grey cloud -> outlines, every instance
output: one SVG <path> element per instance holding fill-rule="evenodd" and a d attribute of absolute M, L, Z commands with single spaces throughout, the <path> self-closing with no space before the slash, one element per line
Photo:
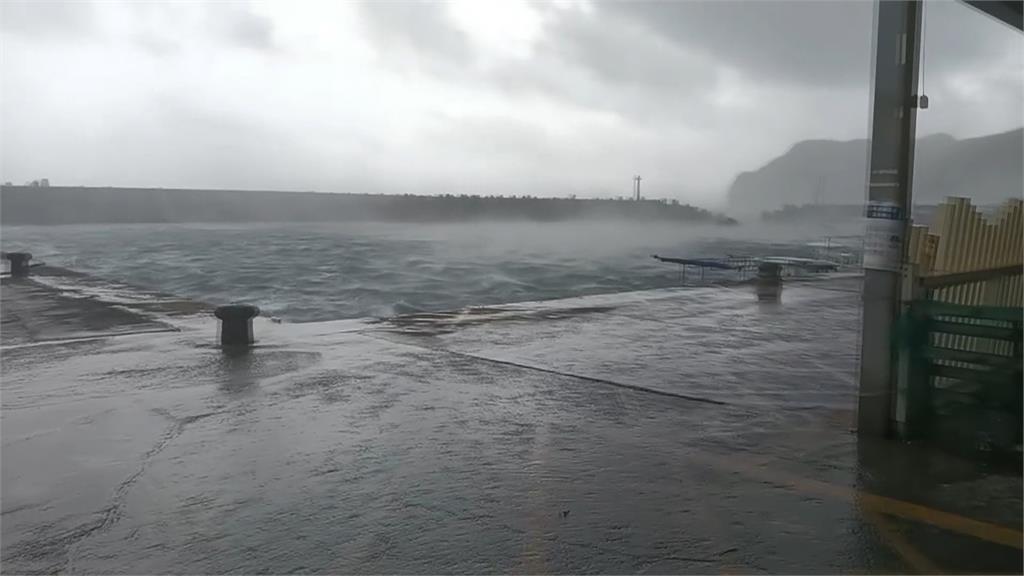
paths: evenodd
<path fill-rule="evenodd" d="M 273 24 L 266 18 L 250 11 L 232 6 L 228 9 L 218 9 L 215 13 L 214 17 L 217 21 L 225 39 L 232 43 L 241 47 L 259 50 L 270 50 L 274 48 L 273 31 Z M 215 7 L 220 5 L 214 4 Z"/>
<path fill-rule="evenodd" d="M 819 88 L 863 91 L 870 83 L 874 3 L 860 0 L 812 1 L 663 1 L 639 0 L 631 2 L 595 2 L 592 14 L 544 8 L 549 24 L 528 61 L 507 61 L 484 71 L 476 70 L 464 36 L 447 21 L 442 3 L 383 3 L 364 6 L 378 41 L 414 47 L 417 55 L 428 54 L 447 65 L 430 70 L 446 81 L 496 87 L 508 93 L 534 93 L 579 106 L 609 111 L 639 122 L 684 121 L 699 125 L 713 120 L 713 107 L 708 101 L 725 66 L 737 70 L 742 78 L 765 85 L 786 85 L 798 90 Z M 976 66 L 1018 47 L 1020 40 L 985 17 L 956 2 L 927 2 L 925 48 L 926 78 Z M 1019 94 L 1019 79 L 1012 80 L 1008 89 Z"/>
<path fill-rule="evenodd" d="M 708 86 L 713 80 L 714 65 L 735 67 L 742 75 L 764 82 L 827 86 L 866 85 L 870 80 L 873 32 L 874 3 L 865 0 L 773 1 L 697 0 L 676 1 L 637 0 L 628 2 L 594 2 L 591 16 L 544 7 L 545 16 L 552 21 L 530 66 L 543 68 L 553 59 L 568 66 L 580 66 L 607 83 L 644 85 L 656 89 Z M 935 74 L 970 67 L 1012 50 L 1019 52 L 1019 34 L 958 2 L 937 0 L 926 3 L 925 48 L 930 71 Z M 398 44 L 462 67 L 458 73 L 466 74 L 473 58 L 464 35 L 447 20 L 443 2 L 380 2 L 361 5 L 366 21 L 385 50 Z M 555 89 L 557 82 L 540 74 L 523 74 L 519 86 Z M 512 73 L 507 70 L 498 73 L 498 81 Z"/>
<path fill-rule="evenodd" d="M 630 2 L 604 2 L 597 5 L 599 10 L 612 12 L 623 19 L 640 22 L 651 32 L 688 49 L 699 51 L 711 58 L 735 67 L 746 75 L 768 81 L 823 85 L 847 85 L 866 82 L 869 78 L 872 54 L 874 3 L 861 0 L 795 1 L 791 0 L 755 1 L 716 0 L 680 1 L 637 0 Z M 931 59 L 932 71 L 936 74 L 981 63 L 1014 48 L 1015 32 L 958 2 L 936 0 L 925 3 L 925 49 Z"/>
<path fill-rule="evenodd" d="M 399 65 L 422 64 L 425 57 L 432 73 L 447 81 L 498 89 L 511 94 L 535 93 L 584 107 L 604 110 L 636 119 L 657 121 L 681 112 L 679 102 L 710 90 L 716 82 L 717 72 L 713 62 L 657 35 L 652 35 L 641 25 L 616 18 L 616 14 L 602 11 L 587 16 L 574 11 L 545 10 L 549 23 L 529 60 L 508 60 L 482 70 L 474 66 L 474 58 L 466 37 L 448 21 L 442 3 L 383 2 L 361 5 L 362 12 L 380 49 Z M 703 106 L 696 102 L 685 110 L 699 118 L 703 112 Z"/>
<path fill-rule="evenodd" d="M 427 58 L 462 66 L 470 64 L 473 56 L 465 35 L 451 24 L 445 13 L 445 4 L 438 2 L 408 1 L 380 1 L 376 2 L 360 2 L 357 6 L 363 21 L 377 45 L 383 52 L 396 53 L 405 58 Z"/>
<path fill-rule="evenodd" d="M 284 127 L 253 118 L 210 109 L 177 95 L 160 96 L 153 116 L 143 123 L 121 120 L 111 125 L 103 134 L 95 135 L 94 145 L 88 148 L 98 151 L 119 150 L 115 182 L 130 184 L 141 182 L 158 182 L 167 187 L 230 187 L 254 189 L 294 189 L 298 186 L 330 188 L 330 182 L 322 179 L 323 159 L 319 151 L 308 146 L 306 140 Z M 93 167 L 110 167 L 110 159 L 83 151 L 80 161 L 88 166 L 78 173 L 84 175 L 85 184 L 111 184 L 109 176 L 89 175 Z"/>
<path fill-rule="evenodd" d="M 551 28 L 545 42 L 539 47 L 537 55 L 542 61 L 553 56 L 569 66 L 581 66 L 605 82 L 620 86 L 639 86 L 671 91 L 675 93 L 690 93 L 714 83 L 715 69 L 707 60 L 686 52 L 677 45 L 646 34 L 644 30 L 629 23 L 618 23 L 610 21 L 599 13 L 590 17 L 564 13 Z"/>
<path fill-rule="evenodd" d="M 545 24 L 528 57 L 488 57 L 450 20 L 445 3 L 381 2 L 359 5 L 354 40 L 370 43 L 378 58 L 369 68 L 360 56 L 303 60 L 300 71 L 267 52 L 302 54 L 305 38 L 285 31 L 293 20 L 271 21 L 239 4 L 213 3 L 182 11 L 178 3 L 98 5 L 102 12 L 131 11 L 106 29 L 97 26 L 89 3 L 47 16 L 52 5 L 1 2 L 4 33 L 16 29 L 4 59 L 20 58 L 23 66 L 6 66 L 4 79 L 21 76 L 4 103 L 4 164 L 13 179 L 30 179 L 43 172 L 55 179 L 82 183 L 281 188 L 374 189 L 378 191 L 629 194 L 629 174 L 643 173 L 653 194 L 712 198 L 737 171 L 755 167 L 804 138 L 863 138 L 867 126 L 872 7 L 868 2 L 641 3 L 596 3 L 590 12 L 539 5 Z M 927 6 L 925 89 L 933 98 L 930 111 L 919 116 L 919 131 L 949 130 L 957 135 L 1003 130 L 1021 122 L 1020 37 L 955 2 L 933 2 Z M 46 95 L 59 93 L 63 78 L 52 62 L 63 55 L 104 72 L 123 64 L 150 65 L 146 60 L 91 57 L 120 50 L 158 54 L 169 58 L 168 77 L 113 99 L 95 93 L 82 110 Z M 313 114 L 291 108 L 317 104 L 310 96 L 333 94 L 330 78 L 336 65 L 366 89 Z M 293 82 L 276 84 L 263 105 L 232 106 L 245 81 L 273 83 L 282 72 L 295 73 Z M 393 119 L 381 114 L 373 92 L 377 85 L 391 101 L 413 104 Z M 452 106 L 438 103 L 446 95 L 473 103 L 472 112 L 445 116 Z M 206 53 L 218 57 L 215 70 L 195 65 Z M 75 53 L 78 45 L 102 43 L 98 50 Z M 728 85 L 730 105 L 714 99 Z M 261 75 L 234 80 L 234 69 Z M 60 122 L 21 121 L 17 118 L 62 118 Z M 395 72 L 417 72 L 395 82 Z M 135 47 L 118 41 L 137 35 Z M 183 102 L 161 101 L 170 94 Z M 188 89 L 200 81 L 204 90 Z"/>
<path fill-rule="evenodd" d="M 815 1 L 681 1 L 677 2 L 638 0 L 630 2 L 608 2 L 598 4 L 598 10 L 610 12 L 624 20 L 642 23 L 649 31 L 681 46 L 738 69 L 746 75 L 767 80 L 806 83 L 843 83 L 864 82 L 868 76 L 872 37 L 873 3 L 859 0 Z"/>
<path fill-rule="evenodd" d="M 517 168 L 524 168 L 538 161 L 542 162 L 553 157 L 552 140 L 548 137 L 543 129 L 535 124 L 513 119 L 497 117 L 473 118 L 460 118 L 442 117 L 428 136 L 429 140 L 441 146 L 463 153 L 483 153 L 493 162 L 499 164 L 513 164 Z"/>
<path fill-rule="evenodd" d="M 584 189 L 574 188 L 566 179 L 574 174 L 585 174 L 588 185 L 600 179 L 599 170 L 579 171 L 571 164 L 581 153 L 586 155 L 580 148 L 585 142 L 554 137 L 536 124 L 504 117 L 450 118 L 436 118 L 435 124 L 424 138 L 431 143 L 427 161 L 441 169 L 434 179 L 438 181 L 440 190 L 452 193 L 482 194 L 536 194 L 540 191 L 560 195 L 570 192 L 585 193 Z M 456 172 L 451 169 L 453 158 L 470 159 L 461 162 Z M 498 174 L 515 174 L 514 178 L 496 181 L 493 175 Z"/>
<path fill-rule="evenodd" d="M 720 72 L 712 61 L 689 53 L 678 46 L 648 34 L 636 25 L 617 23 L 600 13 L 587 17 L 566 12 L 552 22 L 545 36 L 537 46 L 532 60 L 508 62 L 487 72 L 480 80 L 485 84 L 494 85 L 509 93 L 533 92 L 581 107 L 606 111 L 637 122 L 652 123 L 683 119 L 699 123 L 706 117 L 709 105 L 703 97 L 715 87 Z"/>
<path fill-rule="evenodd" d="M 15 0 L 4 0 L 0 5 L 0 29 L 7 33 L 52 37 L 76 37 L 92 33 L 95 23 L 94 6 L 89 2 L 82 0 L 68 1 L 34 2 Z"/>
<path fill-rule="evenodd" d="M 952 71 L 975 68 L 994 58 L 1015 55 L 1018 61 L 1024 61 L 1021 49 L 1021 33 L 986 15 L 960 2 L 944 1 L 934 1 L 925 3 L 925 14 L 923 34 L 924 74 L 941 74 Z M 1015 79 L 1019 86 L 1021 77 L 1018 72 Z"/>
<path fill-rule="evenodd" d="M 139 34 L 134 36 L 133 40 L 138 47 L 150 54 L 157 57 L 166 57 L 178 53 L 181 49 L 181 44 L 172 39 L 151 34 Z"/>
<path fill-rule="evenodd" d="M 267 52 L 277 49 L 274 39 L 274 24 L 267 18 L 250 10 L 244 5 L 225 2 L 200 4 L 201 30 L 210 41 L 238 48 Z M 132 37 L 133 42 L 143 50 L 157 57 L 166 57 L 181 52 L 190 41 L 188 22 L 182 20 L 176 6 L 172 3 L 152 2 L 141 2 L 128 5 L 137 19 L 148 24 Z"/>

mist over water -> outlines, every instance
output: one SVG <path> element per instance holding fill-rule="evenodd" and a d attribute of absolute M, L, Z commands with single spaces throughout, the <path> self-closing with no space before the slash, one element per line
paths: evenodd
<path fill-rule="evenodd" d="M 578 221 L 553 223 L 481 222 L 454 224 L 334 223 L 296 224 L 174 224 L 59 226 L 5 226 L 0 234 L 3 249 L 32 251 L 35 262 L 57 265 L 109 279 L 214 304 L 242 301 L 258 304 L 266 314 L 297 322 L 446 310 L 464 307 L 676 286 L 680 284 L 679 268 L 652 260 L 649 255 L 692 257 L 722 257 L 728 254 L 794 253 L 797 244 L 861 232 L 858 224 L 805 226 L 746 224 L 732 227 L 610 221 Z M 735 272 L 708 271 L 705 280 L 736 278 Z"/>

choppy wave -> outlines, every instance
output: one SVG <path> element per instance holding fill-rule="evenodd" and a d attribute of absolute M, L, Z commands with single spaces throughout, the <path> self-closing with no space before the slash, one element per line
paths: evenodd
<path fill-rule="evenodd" d="M 455 309 L 461 307 L 675 286 L 681 282 L 678 268 L 651 260 L 650 254 L 709 257 L 731 254 L 798 250 L 801 243 L 850 230 L 733 227 L 729 228 L 608 222 L 536 223 L 482 223 L 411 225 L 388 224 L 237 224 L 5 227 L 0 236 L 5 250 L 29 250 L 39 260 L 138 286 L 215 304 L 237 301 L 257 302 L 268 314 L 292 321 L 311 321 Z M 731 278 L 734 272 L 708 271 L 704 281 Z"/>

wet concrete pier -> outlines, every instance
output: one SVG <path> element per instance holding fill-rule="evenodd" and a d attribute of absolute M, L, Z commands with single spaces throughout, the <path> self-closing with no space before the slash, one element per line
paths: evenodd
<path fill-rule="evenodd" d="M 83 573 L 366 572 L 373 573 L 556 572 L 593 573 L 764 573 L 1021 572 L 1021 478 L 1017 473 L 922 447 L 859 440 L 850 430 L 855 420 L 859 278 L 788 284 L 780 302 L 758 303 L 753 287 L 672 289 L 369 320 L 292 324 L 254 318 L 255 346 L 228 354 L 219 345 L 211 308 L 41 266 L 28 278 L 5 278 L 2 287 L 2 560 L 4 573 L 78 572 Z"/>

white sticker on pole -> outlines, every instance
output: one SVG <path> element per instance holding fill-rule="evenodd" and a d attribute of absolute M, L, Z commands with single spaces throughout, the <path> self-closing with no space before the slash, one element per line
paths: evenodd
<path fill-rule="evenodd" d="M 866 211 L 867 224 L 864 241 L 863 268 L 868 269 L 884 270 L 898 272 L 901 268 L 903 249 L 903 237 L 906 226 L 903 216 L 903 211 L 896 203 L 890 202 L 873 201 L 868 203 Z"/>

